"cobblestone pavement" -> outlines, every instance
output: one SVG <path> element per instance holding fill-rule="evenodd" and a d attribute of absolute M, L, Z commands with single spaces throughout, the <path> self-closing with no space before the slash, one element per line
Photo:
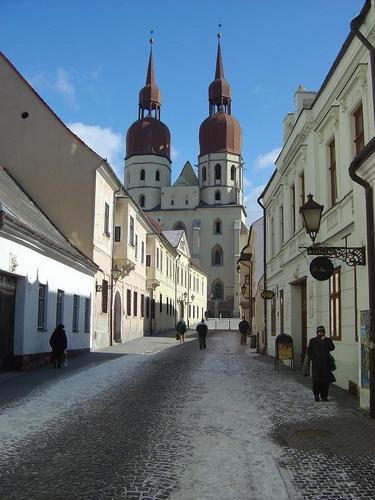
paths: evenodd
<path fill-rule="evenodd" d="M 332 499 L 375 498 L 375 423 L 356 409 L 356 401 L 344 391 L 333 388 L 330 403 L 315 403 L 305 379 L 285 368 L 276 373 L 271 360 L 239 345 L 238 333 L 210 332 L 206 351 L 199 351 L 195 339 L 179 346 L 168 340 L 153 339 L 151 348 L 144 338 L 130 347 L 125 345 L 73 359 L 68 370 L 41 369 L 31 373 L 0 377 L 0 499 L 83 499 L 242 499 L 327 498 Z"/>

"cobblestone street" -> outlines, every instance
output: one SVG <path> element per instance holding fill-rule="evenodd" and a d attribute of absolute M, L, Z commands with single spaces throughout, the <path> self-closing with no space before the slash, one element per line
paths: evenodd
<path fill-rule="evenodd" d="M 332 388 L 329 403 L 316 403 L 311 396 L 310 381 L 284 368 L 274 373 L 272 360 L 239 345 L 239 334 L 231 332 L 210 332 L 206 351 L 199 351 L 196 339 L 192 335 L 184 345 L 176 344 L 172 337 L 144 338 L 71 360 L 66 370 L 43 368 L 32 373 L 0 375 L 0 495 L 1 499 L 166 499 L 248 499 L 321 498 L 338 499 L 375 498 L 375 423 L 358 410 L 356 400 L 342 390 Z"/>

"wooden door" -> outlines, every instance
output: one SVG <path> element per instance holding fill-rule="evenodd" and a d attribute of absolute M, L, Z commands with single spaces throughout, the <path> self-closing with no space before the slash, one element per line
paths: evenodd
<path fill-rule="evenodd" d="M 13 277 L 0 273 L 0 370 L 6 370 L 11 369 L 13 353 L 14 335 L 14 311 L 15 301 L 16 279 Z"/>

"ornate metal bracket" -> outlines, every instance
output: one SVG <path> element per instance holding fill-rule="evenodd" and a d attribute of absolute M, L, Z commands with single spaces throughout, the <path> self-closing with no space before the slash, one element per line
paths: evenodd
<path fill-rule="evenodd" d="M 329 247 L 314 245 L 309 247 L 299 247 L 302 249 L 307 249 L 308 255 L 318 255 L 325 256 L 332 259 L 336 258 L 346 263 L 347 265 L 351 266 L 366 265 L 366 260 L 365 247 Z"/>

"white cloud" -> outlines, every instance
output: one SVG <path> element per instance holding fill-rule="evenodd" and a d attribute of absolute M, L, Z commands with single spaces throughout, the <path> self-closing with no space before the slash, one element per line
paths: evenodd
<path fill-rule="evenodd" d="M 257 199 L 264 189 L 265 188 L 265 184 L 263 185 L 256 186 L 246 192 L 244 200 L 244 204 L 246 208 L 247 216 L 247 224 L 249 225 L 259 218 L 263 216 L 263 211 L 259 204 L 257 203 Z"/>
<path fill-rule="evenodd" d="M 253 181 L 250 179 L 246 177 L 244 177 L 244 186 L 245 188 L 249 188 L 253 186 Z"/>
<path fill-rule="evenodd" d="M 73 85 L 70 80 L 70 77 L 67 71 L 63 68 L 58 68 L 56 79 L 53 85 L 54 89 L 65 97 L 68 101 L 74 108 L 78 108 L 78 105 L 76 99 L 75 89 Z"/>
<path fill-rule="evenodd" d="M 282 148 L 278 147 L 267 153 L 259 155 L 256 160 L 255 164 L 256 168 L 261 169 L 266 169 L 272 166 L 274 166 L 274 164 L 277 158 L 280 153 Z"/>
<path fill-rule="evenodd" d="M 123 172 L 124 142 L 121 134 L 116 133 L 110 128 L 104 128 L 97 125 L 89 125 L 79 122 L 67 124 L 67 126 L 88 145 L 101 156 L 107 159 L 109 163 L 114 169 L 121 180 L 123 179 Z"/>
<path fill-rule="evenodd" d="M 171 157 L 172 161 L 173 161 L 179 158 L 180 156 L 180 151 L 172 146 L 171 149 Z"/>

